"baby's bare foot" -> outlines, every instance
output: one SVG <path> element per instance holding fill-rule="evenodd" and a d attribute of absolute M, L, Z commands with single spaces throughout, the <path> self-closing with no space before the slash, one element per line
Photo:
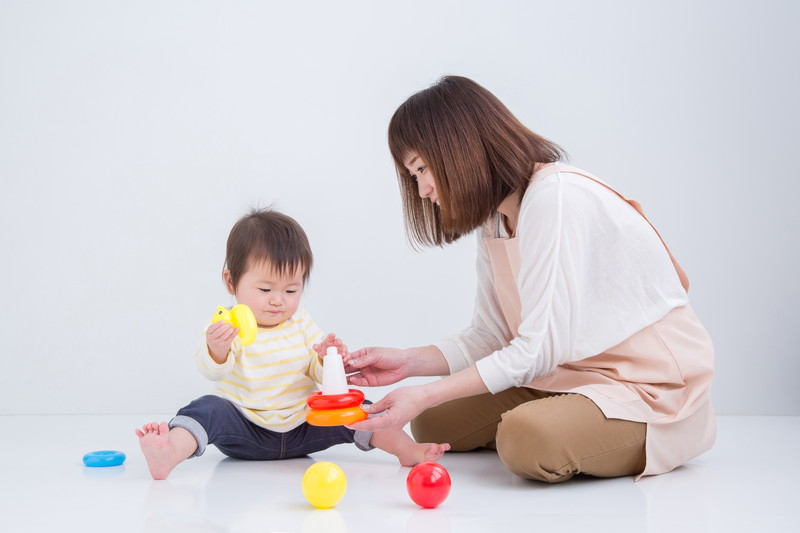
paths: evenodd
<path fill-rule="evenodd" d="M 144 425 L 141 430 L 137 429 L 136 433 L 139 438 L 140 446 L 145 457 L 150 472 L 154 480 L 162 480 L 167 478 L 172 469 L 184 459 L 177 451 L 169 436 L 170 430 L 166 422 L 158 423 L 153 422 L 149 424 Z"/>
<path fill-rule="evenodd" d="M 414 443 L 412 442 L 401 451 L 397 456 L 402 466 L 407 466 L 411 467 L 423 462 L 436 462 L 450 449 L 450 445 L 446 443 L 442 444 L 430 443 Z"/>

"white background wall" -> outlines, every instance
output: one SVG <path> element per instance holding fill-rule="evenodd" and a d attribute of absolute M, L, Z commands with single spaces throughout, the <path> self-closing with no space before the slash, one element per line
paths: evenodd
<path fill-rule="evenodd" d="M 566 147 L 573 163 L 603 177 L 625 194 L 640 201 L 691 277 L 693 305 L 716 341 L 718 370 L 714 392 L 717 411 L 727 414 L 800 414 L 798 212 L 798 124 L 800 3 L 789 1 L 557 1 L 268 2 L 264 1 L 0 1 L 0 349 L 0 413 L 169 413 L 210 388 L 194 369 L 193 347 L 216 305 L 232 303 L 220 280 L 225 240 L 231 224 L 251 206 L 271 204 L 298 219 L 309 234 L 317 262 L 304 302 L 322 328 L 340 333 L 352 348 L 375 344 L 406 346 L 425 344 L 462 329 L 469 321 L 474 296 L 473 239 L 420 254 L 405 242 L 398 191 L 386 143 L 386 125 L 401 101 L 448 73 L 469 76 L 493 91 L 529 127 Z"/>

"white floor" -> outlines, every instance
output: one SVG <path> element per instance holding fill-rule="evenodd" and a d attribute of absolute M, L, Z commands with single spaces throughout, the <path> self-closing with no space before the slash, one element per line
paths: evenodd
<path fill-rule="evenodd" d="M 406 494 L 405 479 L 409 469 L 400 467 L 394 458 L 377 450 L 365 453 L 344 444 L 306 458 L 275 462 L 243 462 L 226 458 L 211 446 L 205 456 L 185 462 L 165 481 L 151 481 L 132 430 L 148 420 L 166 420 L 167 416 L 0 416 L 0 531 L 5 533 L 73 531 L 90 532 L 377 532 L 491 532 L 508 531 L 719 532 L 800 531 L 800 467 L 797 460 L 800 438 L 800 417 L 720 417 L 717 445 L 709 452 L 671 473 L 635 482 L 630 479 L 579 479 L 553 486 L 520 479 L 504 469 L 493 451 L 447 455 L 439 462 L 447 468 L 453 480 L 451 495 L 440 507 L 430 510 L 418 508 Z M 333 510 L 319 510 L 310 506 L 301 494 L 300 481 L 306 468 L 319 459 L 337 463 L 349 477 L 346 496 Z M 87 469 L 80 460 L 85 452 L 105 449 L 122 450 L 129 456 L 124 466 Z"/>

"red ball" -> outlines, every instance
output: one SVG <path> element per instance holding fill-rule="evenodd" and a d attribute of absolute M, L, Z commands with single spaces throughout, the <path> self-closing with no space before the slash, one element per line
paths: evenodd
<path fill-rule="evenodd" d="M 412 468 L 408 475 L 406 484 L 409 495 L 415 503 L 425 508 L 434 508 L 441 504 L 448 497 L 451 486 L 451 481 L 448 471 L 442 466 L 433 462 L 426 462 L 419 464 Z"/>

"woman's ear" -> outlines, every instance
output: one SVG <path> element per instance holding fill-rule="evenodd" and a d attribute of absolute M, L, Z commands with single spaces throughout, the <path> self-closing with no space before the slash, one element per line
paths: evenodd
<path fill-rule="evenodd" d="M 229 269 L 225 269 L 223 272 L 223 279 L 225 283 L 226 288 L 230 295 L 235 295 L 235 288 L 233 284 L 231 274 Z"/>

